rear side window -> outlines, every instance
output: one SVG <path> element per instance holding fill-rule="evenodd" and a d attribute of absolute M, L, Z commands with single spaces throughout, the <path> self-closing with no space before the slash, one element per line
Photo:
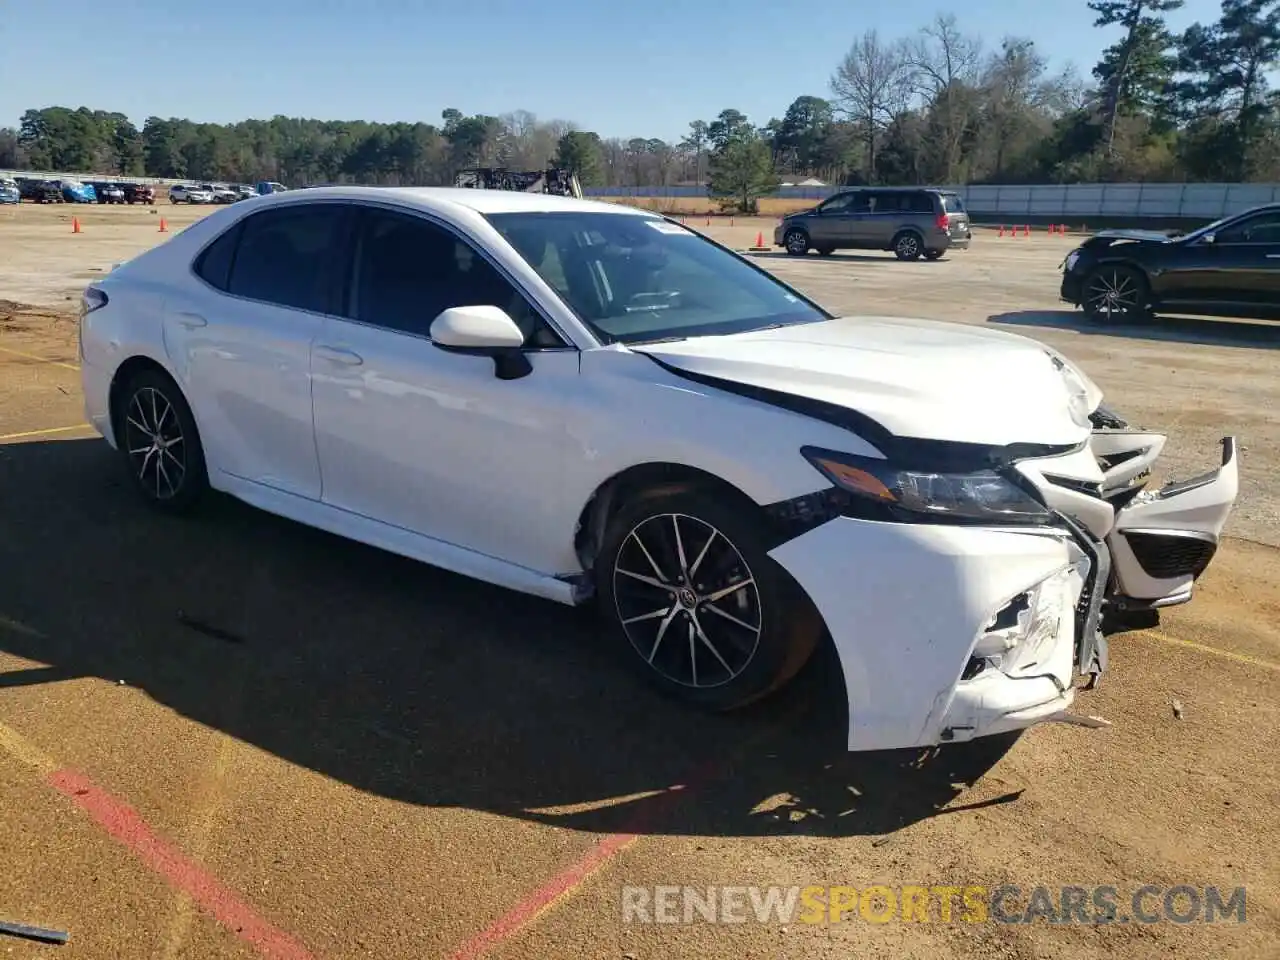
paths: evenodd
<path fill-rule="evenodd" d="M 942 194 L 943 209 L 949 213 L 965 213 L 965 207 L 960 196 L 955 194 Z"/>
<path fill-rule="evenodd" d="M 216 288 L 225 292 L 229 290 L 229 278 L 242 223 L 237 223 L 221 235 L 200 254 L 194 265 L 195 272 L 205 281 Z"/>
<path fill-rule="evenodd" d="M 333 287 L 332 254 L 339 242 L 345 207 L 335 204 L 309 204 L 304 206 L 291 206 L 255 214 L 244 221 L 230 272 L 228 291 L 235 295 L 288 307 L 319 312 L 329 312 Z"/>

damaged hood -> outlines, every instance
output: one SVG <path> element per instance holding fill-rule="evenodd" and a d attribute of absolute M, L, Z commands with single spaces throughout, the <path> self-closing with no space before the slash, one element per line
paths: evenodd
<path fill-rule="evenodd" d="M 630 346 L 678 370 L 827 402 L 851 409 L 873 419 L 897 436 L 997 445 L 1014 443 L 1075 444 L 1089 436 L 1087 415 L 1101 399 L 1101 392 L 1073 365 L 1045 345 L 1017 335 L 967 325 L 905 318 L 848 316 L 832 320 L 741 334 Z"/>

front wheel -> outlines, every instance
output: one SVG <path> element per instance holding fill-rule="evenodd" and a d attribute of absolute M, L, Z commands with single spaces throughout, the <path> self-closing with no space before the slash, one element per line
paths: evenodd
<path fill-rule="evenodd" d="M 1123 265 L 1102 265 L 1090 274 L 1085 282 L 1084 309 L 1086 315 L 1091 321 L 1099 323 L 1132 323 L 1144 318 L 1147 311 L 1147 286 L 1145 278 L 1137 269 Z"/>
<path fill-rule="evenodd" d="M 610 520 L 595 570 L 600 609 L 618 636 L 623 656 L 651 683 L 670 696 L 706 709 L 724 711 L 747 705 L 785 684 L 809 659 L 825 628 L 813 604 L 786 572 L 769 556 L 750 506 L 692 490 L 646 493 L 623 506 Z"/>
<path fill-rule="evenodd" d="M 895 238 L 893 250 L 898 260 L 909 261 L 917 260 L 923 253 L 923 241 L 919 234 L 912 231 L 906 231 Z"/>
<path fill-rule="evenodd" d="M 116 438 L 134 487 L 149 505 L 168 512 L 187 512 L 208 488 L 207 469 L 193 415 L 179 388 L 169 377 L 156 370 L 146 370 L 134 376 L 123 390 L 116 420 Z"/>
<path fill-rule="evenodd" d="M 788 254 L 794 256 L 803 256 L 807 254 L 810 247 L 810 241 L 806 231 L 799 229 L 794 229 L 786 233 L 784 237 L 784 245 Z"/>

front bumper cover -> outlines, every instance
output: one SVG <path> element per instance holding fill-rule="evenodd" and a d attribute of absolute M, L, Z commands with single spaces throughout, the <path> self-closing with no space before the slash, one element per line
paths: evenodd
<path fill-rule="evenodd" d="M 849 710 L 848 749 L 856 751 L 928 746 L 1019 729 L 1064 714 L 1073 703 L 1075 675 L 1082 665 L 1095 671 L 1105 665 L 1105 648 L 1099 648 L 1096 631 L 1110 566 L 1106 547 L 1080 528 L 1002 528 L 888 523 L 839 516 L 777 547 L 771 554 L 804 588 L 825 620 L 842 664 Z M 1000 664 L 974 657 L 975 646 L 1005 609 L 1049 581 L 1057 585 L 1034 651 L 1014 647 Z"/>

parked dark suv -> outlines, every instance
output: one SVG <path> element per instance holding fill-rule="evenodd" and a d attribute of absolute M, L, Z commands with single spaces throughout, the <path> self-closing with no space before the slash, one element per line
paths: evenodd
<path fill-rule="evenodd" d="M 35 178 L 17 178 L 21 199 L 39 203 L 62 203 L 64 200 L 61 187 L 53 181 Z"/>
<path fill-rule="evenodd" d="M 810 210 L 786 216 L 775 229 L 774 243 L 796 257 L 815 249 L 824 256 L 841 249 L 893 251 L 900 260 L 935 259 L 951 249 L 966 249 L 971 241 L 970 223 L 961 198 L 954 192 L 931 188 L 868 188 L 843 190 Z"/>
<path fill-rule="evenodd" d="M 155 191 L 151 185 L 131 182 L 126 182 L 119 185 L 123 191 L 125 200 L 128 204 L 140 203 L 155 204 Z"/>

